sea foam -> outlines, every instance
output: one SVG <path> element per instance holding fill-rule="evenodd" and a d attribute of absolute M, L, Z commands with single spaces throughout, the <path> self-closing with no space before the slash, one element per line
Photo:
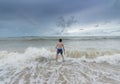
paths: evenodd
<path fill-rule="evenodd" d="M 28 47 L 23 53 L 17 52 L 16 52 L 0 51 L 0 64 L 4 65 L 5 64 L 13 63 L 14 65 L 14 63 L 23 62 L 27 62 L 34 61 L 38 59 L 42 61 L 42 59 L 51 60 L 49 59 L 54 59 L 56 54 L 56 51 L 55 50 L 51 50 L 46 48 L 42 48 Z M 72 59 L 76 59 L 85 60 L 87 62 L 93 62 L 100 63 L 105 62 L 111 64 L 119 64 L 120 62 L 120 54 L 108 55 L 101 56 L 101 54 L 99 57 L 99 55 L 93 58 L 93 57 L 86 58 L 86 57 L 85 55 L 76 57 L 77 56 L 72 56 L 74 55 L 78 54 L 77 55 L 81 52 L 76 51 L 72 52 L 74 51 L 67 51 L 66 55 L 65 56 L 66 59 L 70 58 Z M 88 53 L 88 51 L 85 52 Z M 69 53 L 73 52 L 72 53 L 72 54 Z"/>
<path fill-rule="evenodd" d="M 28 47 L 23 53 L 17 52 L 0 51 L 0 83 L 3 84 L 45 84 L 90 84 L 88 83 L 95 84 L 101 84 L 105 83 L 110 84 L 119 84 L 120 80 L 119 81 L 120 76 L 119 67 L 120 60 L 120 56 L 119 54 L 108 56 L 100 56 L 93 58 L 86 58 L 85 56 L 78 58 L 73 57 L 75 56 L 67 56 L 67 53 L 65 56 L 65 62 L 62 62 L 62 60 L 57 63 L 54 59 L 56 54 L 56 52 L 47 48 L 42 48 Z M 106 63 L 106 65 L 103 64 Z"/>

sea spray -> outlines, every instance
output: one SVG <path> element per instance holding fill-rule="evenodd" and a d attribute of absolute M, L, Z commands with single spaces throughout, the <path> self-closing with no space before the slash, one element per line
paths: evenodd
<path fill-rule="evenodd" d="M 25 62 L 38 61 L 42 62 L 40 61 L 46 61 L 54 59 L 56 55 L 56 51 L 54 49 L 54 51 L 50 49 L 42 48 L 28 47 L 23 53 L 17 52 L 16 52 L 0 51 L 0 63 L 4 65 L 5 64 L 14 63 L 12 64 L 19 62 Z M 66 52 L 67 52 L 65 56 L 67 57 L 65 58 L 72 58 L 79 59 L 77 58 L 81 59 L 85 58 L 86 60 L 87 62 L 87 60 L 97 62 L 97 63 L 102 62 L 106 62 L 112 64 L 119 64 L 120 60 L 120 55 L 118 51 L 112 50 L 108 52 L 110 52 L 113 54 L 107 54 L 105 53 L 109 51 L 101 51 L 95 50 L 91 51 L 87 50 L 86 51 L 74 50 L 75 49 L 71 50 L 68 49 Z M 103 53 L 103 57 L 102 55 L 98 53 L 99 54 L 94 54 L 97 56 L 91 55 L 93 54 L 90 54 L 94 52 L 99 52 Z M 60 56 L 59 57 L 60 59 Z"/>
<path fill-rule="evenodd" d="M 73 57 L 67 57 L 65 58 L 65 62 L 62 62 L 62 60 L 57 63 L 56 62 L 53 56 L 54 55 L 55 57 L 55 52 L 51 52 L 50 50 L 45 48 L 40 48 L 30 47 L 26 49 L 24 53 L 14 52 L 5 52 L 7 51 L 2 52 L 1 56 L 3 56 L 0 60 L 0 78 L 1 84 L 24 84 L 26 83 L 31 84 L 35 83 L 38 84 L 45 84 L 43 83 L 50 84 L 73 84 L 89 84 L 87 83 L 96 84 L 101 84 L 105 83 L 112 84 L 117 84 L 120 82 L 119 77 L 120 79 L 120 66 L 119 64 L 120 60 L 120 56 L 119 54 L 108 56 L 98 56 L 94 58 L 86 58 L 85 56 L 77 58 Z"/>

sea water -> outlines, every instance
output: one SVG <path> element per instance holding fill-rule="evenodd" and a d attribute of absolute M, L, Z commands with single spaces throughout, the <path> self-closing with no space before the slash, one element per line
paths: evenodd
<path fill-rule="evenodd" d="M 101 36 L 103 37 L 95 36 L 88 36 L 90 37 L 84 36 L 86 37 L 26 37 L 6 38 L 0 38 L 0 84 L 119 84 L 120 82 L 120 36 L 108 37 Z M 58 61 L 58 62 L 55 61 L 56 51 L 56 42 L 57 44 L 59 38 L 62 38 L 65 48 L 66 52 L 64 56 L 65 56 L 65 62 L 62 62 L 61 56 L 59 56 Z"/>

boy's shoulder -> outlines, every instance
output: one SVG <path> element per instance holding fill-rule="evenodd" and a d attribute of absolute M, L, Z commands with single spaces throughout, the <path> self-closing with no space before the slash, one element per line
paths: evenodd
<path fill-rule="evenodd" d="M 63 43 L 61 42 L 56 43 L 58 44 L 62 44 L 63 46 Z"/>

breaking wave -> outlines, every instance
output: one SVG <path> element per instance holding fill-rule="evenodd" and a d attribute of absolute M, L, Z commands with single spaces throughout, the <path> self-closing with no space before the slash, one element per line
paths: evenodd
<path fill-rule="evenodd" d="M 55 49 L 40 48 L 30 47 L 26 49 L 23 53 L 17 52 L 16 52 L 0 51 L 0 60 L 1 64 L 11 63 L 22 62 L 40 61 L 41 62 L 47 60 L 45 61 L 49 60 L 53 60 L 55 57 L 56 53 Z M 100 59 L 103 61 L 105 61 L 109 63 L 111 62 L 112 60 L 112 62 L 115 61 L 117 62 L 117 60 L 120 61 L 119 55 L 120 53 L 120 51 L 116 50 L 111 50 L 103 51 L 91 49 L 85 50 L 84 51 L 72 49 L 70 50 L 69 48 L 66 52 L 65 57 L 68 58 L 75 58 L 75 59 L 77 58 L 82 59 L 84 58 L 89 60 L 93 59 L 91 60 L 96 60 L 96 61 Z M 109 60 L 110 62 L 108 62 Z"/>
<path fill-rule="evenodd" d="M 55 60 L 54 60 L 56 53 L 56 52 L 54 49 L 42 48 L 28 47 L 23 53 L 17 52 L 0 51 L 0 84 L 101 84 L 105 83 L 110 84 L 119 84 L 120 80 L 119 81 L 120 75 L 120 56 L 119 51 L 112 50 L 110 51 L 102 51 L 94 50 L 92 51 L 88 50 L 84 51 L 74 50 L 67 50 L 66 53 L 65 58 L 65 62 L 62 62 L 62 60 L 59 55 L 59 59 L 57 64 Z"/>

